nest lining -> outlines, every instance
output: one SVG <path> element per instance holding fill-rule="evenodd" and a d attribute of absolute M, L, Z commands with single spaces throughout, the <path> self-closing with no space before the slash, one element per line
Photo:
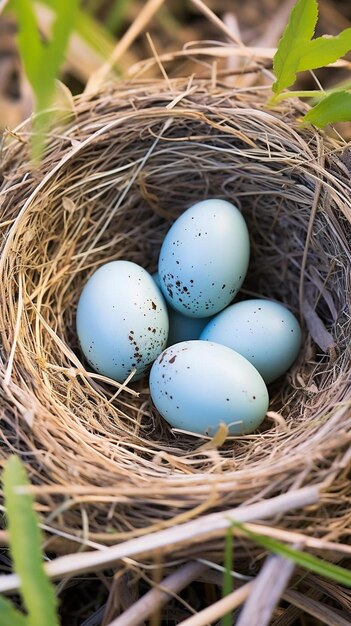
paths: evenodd
<path fill-rule="evenodd" d="M 63 531 L 80 535 L 85 517 L 89 522 L 89 538 L 107 543 L 146 533 L 208 511 L 223 509 L 277 494 L 304 484 L 323 484 L 326 488 L 320 505 L 312 512 L 290 513 L 280 523 L 289 528 L 304 528 L 305 532 L 341 538 L 350 495 L 345 468 L 350 436 L 350 229 L 351 199 L 342 143 L 312 130 L 298 128 L 299 105 L 284 104 L 278 111 L 266 111 L 263 91 L 215 88 L 205 81 L 195 81 L 195 93 L 182 97 L 187 85 L 178 79 L 171 94 L 164 83 L 117 86 L 91 100 L 77 99 L 73 119 L 53 127 L 49 148 L 39 171 L 31 168 L 27 151 L 28 126 L 4 149 L 3 180 L 0 193 L 2 249 L 0 258 L 1 280 L 1 379 L 3 402 L 1 459 L 13 451 L 20 451 L 30 471 L 44 519 Z M 151 406 L 146 379 L 125 389 L 90 371 L 79 349 L 75 328 L 76 305 L 84 282 L 103 263 L 121 258 L 137 262 L 151 272 L 156 270 L 159 247 L 173 219 L 193 203 L 209 197 L 222 197 L 241 207 L 251 236 L 251 262 L 242 297 L 263 296 L 283 301 L 304 323 L 304 343 L 299 359 L 286 376 L 270 387 L 271 412 L 258 433 L 228 440 L 221 446 L 174 432 Z"/>

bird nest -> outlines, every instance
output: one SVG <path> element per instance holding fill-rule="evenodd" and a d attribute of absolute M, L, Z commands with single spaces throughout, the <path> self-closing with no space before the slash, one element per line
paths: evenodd
<path fill-rule="evenodd" d="M 313 506 L 292 509 L 275 518 L 275 525 L 316 537 L 342 539 L 349 510 L 351 487 L 347 479 L 351 422 L 350 399 L 350 238 L 351 232 L 350 157 L 341 140 L 299 125 L 303 104 L 281 104 L 277 110 L 266 109 L 266 90 L 214 87 L 209 80 L 194 80 L 190 88 L 185 80 L 119 84 L 94 97 L 77 99 L 68 119 L 54 121 L 47 150 L 39 168 L 33 167 L 28 156 L 29 125 L 25 125 L 4 141 L 0 195 L 1 219 L 0 285 L 2 424 L 0 453 L 2 461 L 12 452 L 20 454 L 27 465 L 43 523 L 58 535 L 109 544 L 141 536 L 193 519 L 200 521 L 210 512 L 222 512 L 315 485 L 320 493 Z M 220 433 L 211 440 L 173 431 L 151 404 L 147 379 L 121 385 L 92 371 L 80 352 L 75 325 L 76 306 L 83 286 L 92 272 L 108 261 L 127 258 L 154 272 L 161 243 L 172 221 L 194 202 L 213 197 L 227 199 L 242 209 L 251 237 L 251 261 L 242 296 L 272 298 L 286 304 L 301 320 L 304 334 L 303 347 L 296 363 L 287 374 L 270 387 L 271 407 L 259 431 L 246 436 L 224 438 Z M 183 551 L 204 555 L 213 537 L 172 545 L 173 558 Z"/>

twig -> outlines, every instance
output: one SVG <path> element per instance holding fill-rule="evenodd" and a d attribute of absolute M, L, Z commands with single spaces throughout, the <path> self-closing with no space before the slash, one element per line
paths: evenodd
<path fill-rule="evenodd" d="M 159 60 L 159 55 L 151 37 L 150 33 L 146 33 L 146 37 L 151 50 L 155 58 L 161 73 L 165 81 L 168 85 L 169 90 L 172 91 L 172 87 L 168 76 L 162 64 Z"/>
<path fill-rule="evenodd" d="M 103 551 L 98 551 L 65 555 L 54 560 L 46 565 L 46 571 L 50 578 L 57 578 L 68 575 L 74 575 L 85 572 L 102 570 L 115 564 L 125 557 L 151 554 L 158 550 L 172 549 L 175 544 L 207 537 L 223 532 L 231 525 L 233 520 L 240 522 L 245 522 L 270 518 L 288 511 L 317 503 L 319 499 L 319 486 L 311 486 L 289 492 L 285 494 L 251 505 L 238 507 L 225 512 L 214 513 L 180 525 L 145 536 L 139 537 L 111 547 Z M 20 583 L 19 577 L 15 574 L 0 577 L 0 593 L 6 593 L 18 590 Z"/>
<path fill-rule="evenodd" d="M 245 47 L 241 39 L 229 28 L 227 26 L 210 8 L 206 6 L 202 0 L 191 0 L 191 3 L 213 24 L 231 41 L 243 48 Z"/>
<path fill-rule="evenodd" d="M 261 571 L 253 583 L 253 588 L 237 622 L 237 626 L 244 626 L 248 624 L 251 626 L 267 626 L 271 621 L 272 615 L 289 580 L 295 567 L 294 563 L 279 556 L 269 556 L 266 561 Z"/>
<path fill-rule="evenodd" d="M 350 619 L 345 619 L 339 615 L 329 607 L 322 603 L 306 597 L 301 593 L 294 590 L 288 590 L 283 593 L 283 598 L 295 606 L 301 609 L 310 615 L 311 615 L 320 620 L 328 626 L 350 626 Z"/>
<path fill-rule="evenodd" d="M 235 55 L 246 58 L 250 58 L 251 62 L 256 59 L 265 60 L 272 59 L 276 52 L 276 48 L 270 47 L 242 47 L 230 45 L 226 46 L 217 46 L 213 46 L 193 47 L 189 46 L 179 51 L 171 52 L 167 52 L 159 56 L 159 61 L 163 63 L 172 62 L 176 59 L 192 56 L 207 56 L 219 58 L 226 58 Z M 136 63 L 129 69 L 129 73 L 132 75 L 142 70 L 146 70 L 155 65 L 156 61 L 154 57 L 142 60 Z M 340 59 L 331 64 L 327 67 L 338 67 L 351 68 L 350 61 Z"/>
<path fill-rule="evenodd" d="M 235 14 L 231 13 L 226 13 L 223 18 L 223 21 L 226 27 L 233 35 L 235 37 L 241 41 L 239 24 Z M 236 71 L 241 67 L 243 67 L 241 58 L 236 55 L 227 59 L 227 68 Z"/>
<path fill-rule="evenodd" d="M 329 541 L 306 535 L 300 532 L 293 531 L 280 528 L 275 528 L 271 526 L 267 526 L 260 524 L 247 524 L 247 530 L 248 530 L 254 533 L 260 533 L 267 537 L 271 537 L 280 541 L 294 543 L 299 543 L 302 547 L 311 548 L 324 551 L 330 551 L 334 553 L 340 553 L 351 556 L 351 545 Z"/>
<path fill-rule="evenodd" d="M 19 280 L 19 284 L 18 301 L 16 322 L 14 332 L 14 337 L 12 342 L 11 351 L 9 356 L 8 363 L 4 378 L 4 386 L 8 386 L 10 382 L 13 364 L 17 343 L 21 328 L 21 321 L 23 305 L 23 295 L 22 280 L 20 276 Z"/>
<path fill-rule="evenodd" d="M 126 570 L 122 575 L 115 574 L 112 585 L 110 589 L 109 595 L 103 621 L 101 626 L 108 626 L 111 620 L 116 620 L 129 611 L 139 600 L 138 581 L 130 570 Z M 138 626 L 145 626 L 144 617 L 144 613 L 140 612 L 138 615 L 139 619 Z"/>
<path fill-rule="evenodd" d="M 107 605 L 103 605 L 88 618 L 80 625 L 83 626 L 100 626 L 100 625 L 102 621 L 106 606 Z"/>
<path fill-rule="evenodd" d="M 272 623 L 272 626 L 291 626 L 296 623 L 298 619 L 304 611 L 296 605 L 290 604 L 285 611 L 280 614 Z M 313 589 L 309 589 L 304 592 L 304 597 L 307 602 L 310 599 L 318 600 L 324 595 L 318 590 Z M 283 599 L 285 599 L 285 594 L 283 594 Z"/>
<path fill-rule="evenodd" d="M 239 606 L 244 602 L 251 592 L 253 586 L 253 582 L 249 582 L 230 594 L 193 616 L 181 622 L 178 626 L 206 626 Z"/>
<path fill-rule="evenodd" d="M 84 93 L 87 95 L 91 95 L 99 90 L 100 87 L 108 75 L 112 68 L 127 50 L 140 33 L 149 22 L 157 11 L 162 5 L 165 0 L 148 0 L 138 15 L 129 28 L 117 44 L 111 56 L 97 71 L 92 74 L 86 86 Z"/>
<path fill-rule="evenodd" d="M 171 599 L 173 595 L 177 593 L 184 588 L 207 569 L 206 566 L 198 562 L 190 562 L 166 578 L 157 586 L 144 595 L 119 617 L 109 624 L 109 626 L 138 626 L 142 620 L 146 619 Z"/>
<path fill-rule="evenodd" d="M 304 307 L 304 295 L 305 273 L 307 262 L 309 248 L 315 219 L 319 204 L 319 200 L 323 181 L 319 178 L 316 183 L 314 195 L 306 237 L 303 255 L 301 263 L 299 290 L 299 296 L 300 314 L 302 314 Z M 317 136 L 318 154 L 319 163 L 323 169 L 324 166 L 325 159 L 323 151 L 323 146 L 319 136 Z"/>

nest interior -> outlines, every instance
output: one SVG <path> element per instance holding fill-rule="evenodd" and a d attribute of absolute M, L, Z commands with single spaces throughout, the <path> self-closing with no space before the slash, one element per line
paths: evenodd
<path fill-rule="evenodd" d="M 350 435 L 350 227 L 351 205 L 348 154 L 342 142 L 297 124 L 302 105 L 283 104 L 278 111 L 265 109 L 265 91 L 214 88 L 209 82 L 198 80 L 188 89 L 186 81 L 176 80 L 171 89 L 163 82 L 119 85 L 89 100 L 79 99 L 65 124 L 61 117 L 52 130 L 48 150 L 38 170 L 31 166 L 28 156 L 29 127 L 24 125 L 3 150 L 1 205 L 1 355 L 0 374 L 3 398 L 1 459 L 13 451 L 21 454 L 28 467 L 43 519 L 56 528 L 77 536 L 86 531 L 91 540 L 110 543 L 149 532 L 205 513 L 255 501 L 307 484 L 324 485 L 320 506 L 285 515 L 279 524 L 335 539 L 344 537 L 351 492 L 347 478 Z M 90 274 L 106 261 L 128 258 L 151 271 L 156 270 L 159 247 L 173 219 L 194 202 L 210 197 L 226 198 L 241 208 L 248 224 L 251 241 L 251 264 L 241 295 L 269 297 L 285 303 L 303 322 L 304 340 L 300 356 L 290 372 L 270 388 L 271 410 L 261 429 L 252 435 L 227 439 L 222 445 L 173 432 L 152 407 L 146 379 L 125 389 L 89 370 L 80 353 L 75 330 L 75 314 L 80 291 Z"/>

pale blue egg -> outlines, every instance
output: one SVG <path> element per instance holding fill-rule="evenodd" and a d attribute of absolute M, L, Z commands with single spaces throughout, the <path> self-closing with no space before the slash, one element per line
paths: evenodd
<path fill-rule="evenodd" d="M 243 356 L 223 345 L 204 341 L 187 341 L 169 347 L 155 360 L 150 373 L 150 391 L 151 397 L 158 411 L 173 427 L 205 435 L 214 435 L 222 422 L 229 427 L 229 433 L 237 435 L 251 433 L 262 423 L 268 408 L 269 400 L 267 388 L 260 374 Z"/>
<path fill-rule="evenodd" d="M 211 199 L 197 203 L 183 213 L 174 223 L 168 232 L 161 247 L 158 269 L 162 291 L 171 306 L 187 316 L 194 317 L 209 317 L 226 307 L 236 295 L 245 277 L 249 261 L 249 236 L 245 221 L 239 210 L 229 202 L 218 199 Z"/>
<path fill-rule="evenodd" d="M 168 306 L 169 322 L 169 331 L 167 345 L 168 346 L 185 341 L 194 340 L 199 339 L 201 333 L 208 322 L 210 318 L 190 318 L 175 310 Z"/>
<path fill-rule="evenodd" d="M 80 296 L 77 312 L 77 332 L 82 351 L 95 371 L 122 383 L 133 369 L 137 370 L 134 380 L 142 377 L 166 345 L 168 334 L 168 318 L 166 302 L 150 274 L 136 263 L 121 260 L 108 263 L 100 267 L 89 279 Z"/>
<path fill-rule="evenodd" d="M 169 329 L 167 345 L 168 346 L 185 341 L 198 339 L 202 331 L 209 321 L 209 317 L 203 318 L 192 318 L 184 315 L 168 304 L 167 306 L 169 321 Z M 152 276 L 157 286 L 160 288 L 160 281 L 157 271 Z"/>
<path fill-rule="evenodd" d="M 240 353 L 254 365 L 262 376 L 266 383 L 270 383 L 286 372 L 296 359 L 301 346 L 301 330 L 298 322 L 293 314 L 282 304 L 270 300 L 258 299 L 253 299 L 233 304 L 213 318 L 205 328 L 200 337 L 201 339 L 222 344 Z"/>

